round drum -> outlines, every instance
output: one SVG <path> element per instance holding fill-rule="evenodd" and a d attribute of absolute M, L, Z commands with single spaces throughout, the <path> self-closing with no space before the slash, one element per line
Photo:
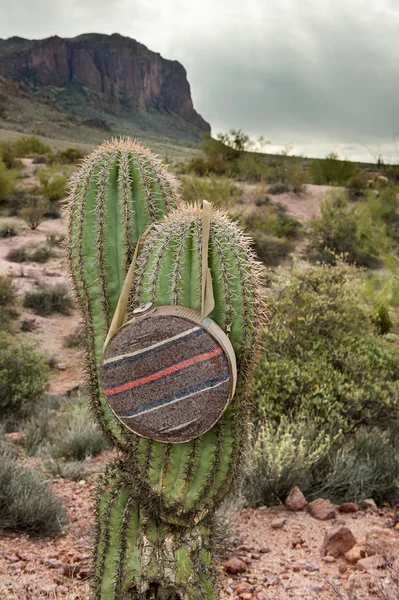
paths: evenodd
<path fill-rule="evenodd" d="M 230 341 L 221 328 L 209 318 L 201 319 L 201 315 L 194 310 L 174 306 L 154 307 L 147 305 L 134 312 L 146 312 L 140 316 L 136 316 L 117 331 L 108 343 L 101 367 L 102 384 L 104 393 L 111 408 L 120 421 L 129 429 L 140 436 L 163 442 L 178 443 L 186 442 L 206 432 L 218 421 L 234 394 L 236 382 L 236 370 L 235 355 Z"/>

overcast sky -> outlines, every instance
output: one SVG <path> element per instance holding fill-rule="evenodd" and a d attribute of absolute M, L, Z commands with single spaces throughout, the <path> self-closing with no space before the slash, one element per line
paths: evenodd
<path fill-rule="evenodd" d="M 213 134 L 238 127 L 253 136 L 264 135 L 275 147 L 292 145 L 297 154 L 322 155 L 334 150 L 344 157 L 370 160 L 381 153 L 385 160 L 399 160 L 399 0 L 201 0 L 49 0 L 0 0 L 0 39 L 15 35 L 37 39 L 57 35 L 69 37 L 88 32 L 119 33 L 136 39 L 166 58 L 179 60 L 187 70 L 195 107 L 212 126 Z"/>

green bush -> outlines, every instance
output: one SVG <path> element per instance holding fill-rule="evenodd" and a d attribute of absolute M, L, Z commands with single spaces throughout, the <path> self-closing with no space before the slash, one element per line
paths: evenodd
<path fill-rule="evenodd" d="M 0 528 L 15 531 L 48 536 L 58 534 L 68 522 L 66 510 L 60 500 L 50 490 L 36 471 L 19 466 L 16 461 L 13 451 L 6 442 L 0 440 Z"/>
<path fill-rule="evenodd" d="M 279 182 L 274 184 L 273 184 L 268 187 L 268 193 L 272 195 L 279 195 L 285 193 L 292 191 L 291 190 L 290 186 L 285 183 Z"/>
<path fill-rule="evenodd" d="M 24 262 L 28 260 L 28 256 L 29 254 L 26 247 L 21 247 L 17 248 L 14 248 L 9 251 L 6 256 L 7 260 L 11 262 L 20 263 Z"/>
<path fill-rule="evenodd" d="M 8 238 L 13 237 L 19 234 L 22 230 L 21 223 L 14 219 L 0 219 L 0 238 Z"/>
<path fill-rule="evenodd" d="M 32 250 L 29 255 L 29 260 L 33 262 L 40 263 L 45 263 L 56 255 L 52 249 L 45 245 L 39 245 L 36 249 Z"/>
<path fill-rule="evenodd" d="M 321 214 L 319 218 L 312 221 L 309 235 L 310 239 L 310 249 L 316 250 L 316 259 L 335 264 L 335 254 L 345 254 L 350 262 L 354 262 L 359 266 L 375 267 L 380 265 L 380 255 L 385 252 L 389 252 L 391 244 L 388 236 L 386 224 L 372 206 L 379 202 L 372 191 L 367 203 L 361 203 L 354 207 L 350 207 L 345 191 L 329 191 L 321 204 Z"/>
<path fill-rule="evenodd" d="M 51 247 L 62 247 L 62 243 L 64 242 L 65 238 L 65 234 L 61 232 L 54 231 L 47 234 L 46 238 L 47 244 Z"/>
<path fill-rule="evenodd" d="M 15 169 L 9 170 L 4 162 L 0 158 L 0 202 L 8 201 L 11 196 L 15 190 L 16 181 L 18 177 L 18 173 Z"/>
<path fill-rule="evenodd" d="M 266 233 L 260 230 L 250 230 L 248 232 L 252 240 L 255 253 L 265 266 L 278 266 L 294 251 L 295 247 L 294 243 L 290 240 L 273 236 Z"/>
<path fill-rule="evenodd" d="M 276 424 L 284 414 L 295 420 L 299 415 L 319 423 L 323 427 L 354 431 L 361 425 L 389 427 L 398 422 L 399 412 L 399 354 L 397 348 L 378 333 L 373 325 L 370 311 L 361 305 L 357 271 L 355 268 L 338 261 L 337 266 L 333 267 L 327 265 L 303 268 L 295 266 L 277 277 L 267 301 L 271 317 L 263 338 L 264 354 L 254 379 L 255 402 L 261 415 Z"/>
<path fill-rule="evenodd" d="M 55 201 L 64 198 L 66 194 L 66 187 L 68 178 L 72 172 L 73 169 L 58 164 L 54 164 L 50 167 L 43 168 L 37 170 L 37 176 L 40 182 L 42 194 L 50 201 Z"/>
<path fill-rule="evenodd" d="M 248 232 L 251 236 L 256 231 L 258 231 L 281 238 L 298 239 L 303 232 L 303 226 L 296 218 L 289 215 L 284 205 L 280 204 L 274 205 L 270 204 L 255 209 L 242 215 L 240 220 L 241 224 Z"/>
<path fill-rule="evenodd" d="M 64 336 L 64 346 L 68 348 L 77 348 L 82 346 L 84 341 L 84 331 L 81 327 L 77 327 L 73 332 Z"/>
<path fill-rule="evenodd" d="M 12 276 L 8 275 L 0 275 L 0 329 L 7 330 L 9 327 L 11 319 L 16 318 L 18 313 L 15 308 L 16 302 L 16 293 Z"/>
<path fill-rule="evenodd" d="M 325 470 L 324 476 L 314 483 L 312 491 L 312 497 L 326 497 L 337 503 L 341 502 L 354 501 L 360 503 L 367 498 L 372 498 L 378 502 L 389 502 L 396 505 L 399 501 L 399 447 L 396 434 L 377 428 L 369 428 L 362 427 L 329 457 L 328 464 Z"/>
<path fill-rule="evenodd" d="M 350 199 L 354 200 L 358 200 L 364 198 L 366 194 L 368 188 L 367 179 L 364 173 L 359 173 L 347 181 L 347 189 Z"/>
<path fill-rule="evenodd" d="M 260 154 L 254 154 L 246 154 L 240 157 L 237 161 L 237 167 L 238 175 L 240 179 L 252 182 L 258 182 L 265 178 L 266 174 L 266 170 L 265 159 L 264 155 Z"/>
<path fill-rule="evenodd" d="M 15 153 L 15 157 L 26 157 L 31 155 L 38 154 L 46 155 L 51 153 L 51 149 L 50 146 L 41 141 L 38 137 L 31 135 L 33 136 L 22 136 L 20 137 L 12 143 L 12 147 Z"/>
<path fill-rule="evenodd" d="M 193 175 L 184 175 L 181 177 L 182 189 L 182 195 L 187 203 L 200 203 L 203 199 L 207 199 L 214 207 L 228 208 L 234 205 L 241 197 L 241 190 L 236 186 L 234 181 L 226 177 L 217 177 L 213 174 L 208 178 L 200 178 Z"/>
<path fill-rule="evenodd" d="M 27 414 L 35 408 L 35 404 L 41 397 L 46 390 L 49 376 L 47 368 L 44 363 L 42 355 L 35 350 L 32 345 L 19 341 L 6 333 L 0 333 L 0 402 L 1 414 L 3 418 L 13 415 L 18 418 Z"/>
<path fill-rule="evenodd" d="M 97 455 L 107 447 L 106 442 L 102 433 L 97 426 L 91 423 L 87 422 L 81 423 L 72 421 L 69 426 L 63 430 L 63 435 L 54 440 L 54 444 L 52 448 L 52 456 L 55 458 L 63 458 L 68 461 L 82 461 L 89 457 Z"/>
<path fill-rule="evenodd" d="M 44 197 L 31 194 L 25 196 L 24 203 L 23 207 L 19 210 L 19 214 L 22 219 L 26 222 L 30 229 L 35 230 L 43 220 L 48 207 L 48 203 Z"/>
<path fill-rule="evenodd" d="M 47 316 L 53 313 L 59 313 L 65 315 L 69 314 L 74 305 L 68 287 L 62 284 L 56 284 L 52 285 L 46 284 L 39 284 L 37 288 L 27 293 L 24 299 L 24 307 L 33 309 L 38 314 L 42 316 Z"/>
<path fill-rule="evenodd" d="M 312 160 L 308 168 L 312 183 L 320 185 L 345 185 L 347 182 L 358 174 L 358 169 L 354 163 L 344 160 L 339 160 L 338 154 L 331 153 L 324 159 L 320 159 Z"/>
<path fill-rule="evenodd" d="M 325 461 L 335 439 L 324 431 L 320 431 L 318 425 L 304 419 L 291 421 L 283 416 L 279 424 L 266 421 L 259 425 L 250 454 L 242 487 L 242 491 L 247 503 L 251 506 L 277 504 L 285 498 L 292 487 L 298 485 L 303 491 L 307 491 L 313 484 L 318 467 Z"/>
<path fill-rule="evenodd" d="M 75 461 L 51 460 L 46 462 L 46 467 L 53 477 L 57 477 L 74 481 L 86 480 L 90 474 L 89 466 L 89 459 L 79 461 Z"/>
<path fill-rule="evenodd" d="M 85 156 L 78 148 L 69 147 L 63 150 L 58 153 L 58 159 L 60 163 L 67 164 L 76 164 L 80 162 Z"/>

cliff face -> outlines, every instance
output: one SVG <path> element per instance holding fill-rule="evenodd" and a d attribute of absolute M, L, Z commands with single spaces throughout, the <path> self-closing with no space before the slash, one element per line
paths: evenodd
<path fill-rule="evenodd" d="M 210 126 L 194 109 L 185 68 L 178 62 L 165 59 L 134 40 L 115 34 L 111 36 L 95 34 L 90 34 L 71 39 L 53 37 L 39 41 L 31 41 L 20 38 L 11 38 L 7 40 L 0 40 L 0 75 L 11 81 L 26 85 L 33 91 L 43 93 L 50 92 L 57 103 L 57 90 L 65 92 L 65 86 L 74 86 L 82 91 L 91 90 L 90 103 L 117 116 L 125 116 L 130 112 L 138 111 L 147 112 L 155 111 L 165 114 L 174 114 L 203 131 L 210 131 Z"/>

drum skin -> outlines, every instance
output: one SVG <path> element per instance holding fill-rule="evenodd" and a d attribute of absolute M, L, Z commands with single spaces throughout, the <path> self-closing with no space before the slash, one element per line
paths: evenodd
<path fill-rule="evenodd" d="M 140 436 L 167 443 L 183 443 L 198 437 L 213 427 L 227 407 L 235 391 L 235 368 L 234 352 L 226 335 L 210 318 L 202 320 L 200 314 L 190 309 L 176 306 L 145 308 L 146 314 L 135 317 L 119 329 L 109 341 L 102 361 L 101 372 L 103 391 L 111 408 L 120 421 L 129 429 Z"/>

